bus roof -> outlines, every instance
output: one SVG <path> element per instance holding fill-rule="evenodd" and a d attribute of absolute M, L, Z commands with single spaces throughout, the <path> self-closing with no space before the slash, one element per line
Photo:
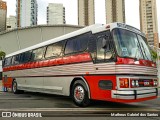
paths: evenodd
<path fill-rule="evenodd" d="M 8 57 L 18 54 L 31 50 L 33 50 L 37 48 L 45 46 L 59 41 L 74 37 L 91 31 L 93 33 L 94 33 L 106 30 L 107 29 L 111 29 L 111 30 L 115 28 L 120 28 L 127 29 L 131 31 L 133 31 L 144 36 L 145 36 L 141 31 L 136 28 L 133 27 L 125 24 L 123 23 L 111 23 L 106 25 L 102 24 L 95 24 L 81 29 L 67 34 L 61 36 L 53 39 L 48 40 L 38 44 L 34 45 L 30 47 L 28 47 L 24 49 L 20 50 L 10 54 L 6 55 L 6 57 Z M 109 26 L 109 28 L 106 27 Z"/>

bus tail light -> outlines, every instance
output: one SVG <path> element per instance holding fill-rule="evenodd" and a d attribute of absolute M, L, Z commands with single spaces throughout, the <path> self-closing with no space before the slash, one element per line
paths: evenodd
<path fill-rule="evenodd" d="M 120 88 L 129 88 L 129 78 L 119 78 L 120 86 Z"/>

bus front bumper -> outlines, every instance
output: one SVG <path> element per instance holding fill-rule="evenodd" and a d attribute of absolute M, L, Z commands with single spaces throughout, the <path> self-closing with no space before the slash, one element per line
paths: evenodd
<path fill-rule="evenodd" d="M 138 90 L 112 90 L 112 98 L 114 99 L 129 100 L 135 100 L 147 98 L 155 97 L 156 96 L 157 98 L 158 94 L 158 88 L 151 88 L 153 89 Z"/>

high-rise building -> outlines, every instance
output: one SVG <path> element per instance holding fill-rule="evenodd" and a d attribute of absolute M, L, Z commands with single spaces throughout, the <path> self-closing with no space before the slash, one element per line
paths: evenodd
<path fill-rule="evenodd" d="M 106 23 L 118 22 L 122 22 L 125 23 L 125 0 L 107 0 L 105 1 L 106 7 Z"/>
<path fill-rule="evenodd" d="M 94 6 L 94 0 L 78 0 L 78 24 L 82 26 L 87 26 L 91 25 L 95 23 L 95 19 Z"/>
<path fill-rule="evenodd" d="M 17 6 L 16 4 L 17 10 L 16 8 L 17 17 L 16 15 L 17 19 L 17 27 L 25 27 L 30 26 L 37 25 L 37 15 L 38 9 L 37 0 L 17 0 Z"/>
<path fill-rule="evenodd" d="M 47 24 L 65 24 L 66 23 L 65 18 L 65 7 L 63 7 L 63 4 L 51 3 L 50 2 L 47 8 Z"/>
<path fill-rule="evenodd" d="M 5 2 L 1 0 L 0 1 L 0 32 L 3 31 L 7 30 L 6 29 L 6 22 L 7 10 L 7 6 L 6 2 Z"/>
<path fill-rule="evenodd" d="M 156 0 L 142 0 L 138 1 L 140 2 L 140 23 L 141 31 L 143 31 L 146 35 L 149 45 L 159 46 L 158 45 L 159 42 L 158 37 L 158 30 L 157 15 Z"/>
<path fill-rule="evenodd" d="M 17 28 L 17 21 L 16 16 L 9 16 L 7 19 L 7 24 L 6 22 L 7 26 L 7 30 L 11 30 Z"/>

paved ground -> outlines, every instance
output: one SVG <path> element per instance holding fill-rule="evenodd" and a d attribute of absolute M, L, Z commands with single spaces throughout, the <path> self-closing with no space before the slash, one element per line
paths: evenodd
<path fill-rule="evenodd" d="M 2 120 L 7 119 L 1 117 L 2 116 L 2 112 L 21 113 L 41 113 L 43 118 L 38 118 L 37 120 L 48 120 L 52 117 L 54 117 L 54 119 L 61 120 L 67 120 L 65 119 L 74 120 L 86 119 L 89 120 L 121 120 L 119 119 L 125 120 L 130 119 L 135 120 L 139 119 L 154 120 L 159 120 L 160 118 L 160 89 L 159 91 L 159 95 L 158 99 L 138 103 L 126 104 L 115 103 L 98 101 L 93 101 L 91 105 L 92 106 L 90 106 L 86 108 L 80 108 L 73 104 L 71 98 L 62 96 L 37 93 L 34 93 L 26 92 L 23 94 L 16 94 L 16 95 L 10 92 L 0 92 L 0 116 L 0 120 Z M 154 113 L 159 114 L 159 117 L 153 117 L 155 116 L 149 117 L 144 117 L 146 118 L 140 117 L 141 118 L 133 117 L 110 117 L 112 113 L 119 114 L 143 113 L 145 114 L 150 113 Z M 25 120 L 28 118 L 23 118 L 23 120 Z M 13 118 L 14 119 L 18 120 L 16 119 L 18 118 Z"/>
<path fill-rule="evenodd" d="M 160 116 L 160 94 L 158 98 L 159 99 L 139 103 L 125 104 L 107 102 L 97 101 L 93 101 L 91 105 L 92 106 L 90 106 L 86 108 L 80 108 L 74 105 L 71 99 L 72 98 L 61 96 L 44 94 L 36 93 L 25 92 L 24 94 L 16 94 L 16 95 L 10 92 L 0 92 L 0 116 L 2 116 L 1 112 L 12 112 L 20 113 L 31 112 L 42 113 L 43 118 L 44 117 L 57 117 L 59 118 L 60 116 L 67 117 L 72 117 L 70 118 L 79 117 L 77 118 L 86 117 L 91 118 L 95 119 L 95 117 L 100 118 L 109 118 L 111 115 L 111 113 L 130 113 L 128 114 L 135 113 L 158 113 L 158 111 Z M 158 120 L 160 117 L 146 117 L 146 119 L 153 119 Z M 114 118 L 117 119 L 117 118 L 118 117 Z M 1 117 L 0 120 L 2 120 Z"/>

